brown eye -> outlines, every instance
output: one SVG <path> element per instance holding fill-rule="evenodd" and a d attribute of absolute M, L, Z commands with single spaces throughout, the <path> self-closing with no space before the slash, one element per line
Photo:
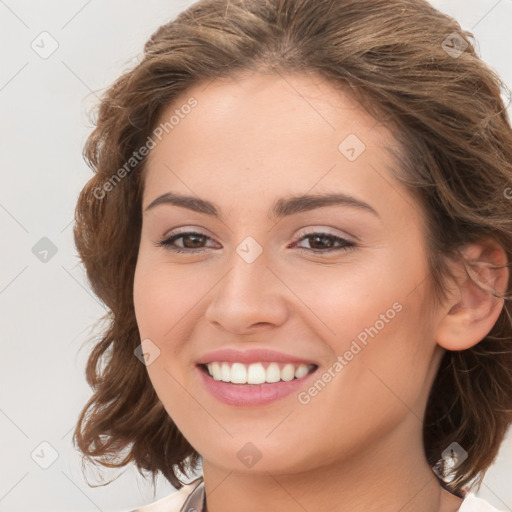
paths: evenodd
<path fill-rule="evenodd" d="M 309 233 L 298 240 L 301 241 L 307 240 L 311 248 L 297 246 L 301 250 L 311 252 L 329 252 L 347 250 L 355 247 L 355 243 L 334 235 L 327 233 Z"/>
<path fill-rule="evenodd" d="M 207 247 L 203 244 L 208 240 L 212 240 L 207 236 L 197 232 L 181 232 L 183 233 L 176 234 L 159 241 L 154 244 L 158 247 L 163 247 L 168 250 L 176 252 L 192 252 L 196 251 L 198 252 Z M 181 244 L 176 244 L 176 240 L 181 240 Z"/>
<path fill-rule="evenodd" d="M 196 233 L 192 233 L 188 234 L 183 234 L 173 238 L 176 240 L 181 238 L 183 243 L 183 247 L 190 248 L 200 248 L 202 244 L 207 237 Z"/>

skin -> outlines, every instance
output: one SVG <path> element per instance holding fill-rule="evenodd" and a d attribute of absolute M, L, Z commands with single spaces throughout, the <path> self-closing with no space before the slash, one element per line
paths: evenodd
<path fill-rule="evenodd" d="M 279 75 L 256 73 L 193 86 L 164 111 L 163 120 L 192 96 L 199 102 L 151 151 L 146 171 L 143 199 L 143 222 L 134 288 L 134 303 L 141 339 L 149 338 L 161 352 L 147 367 L 151 382 L 172 420 L 202 457 L 208 512 L 246 511 L 318 511 L 322 510 L 446 512 L 458 510 L 462 500 L 442 489 L 425 458 L 422 442 L 422 419 L 427 397 L 444 350 L 466 348 L 480 341 L 495 322 L 503 305 L 470 287 L 454 286 L 445 305 L 427 308 L 431 302 L 422 211 L 412 196 L 388 171 L 393 163 L 385 147 L 395 144 L 391 132 L 362 109 L 353 99 L 321 78 L 307 74 Z M 372 326 L 396 302 L 403 308 L 308 404 L 300 404 L 295 393 L 265 406 L 239 407 L 222 404 L 205 389 L 194 364 L 204 353 L 221 348 L 269 348 L 317 362 L 317 376 L 327 371 L 364 328 Z M 275 200 L 292 195 L 341 192 L 367 202 L 379 215 L 349 206 L 326 206 L 273 221 L 266 213 Z M 221 220 L 168 203 L 144 211 L 153 200 L 170 191 L 196 196 L 215 203 L 222 214 Z M 193 247 L 187 255 L 154 244 L 183 226 L 208 237 L 195 246 L 191 238 L 178 239 L 175 245 Z M 320 231 L 356 242 L 352 249 L 327 252 L 319 242 L 304 235 Z M 367 148 L 352 162 L 337 147 L 350 134 L 355 134 Z M 249 264 L 235 250 L 250 235 L 264 251 Z M 246 467 L 236 455 L 248 441 L 262 457 L 253 467 Z M 467 248 L 472 257 L 500 262 L 503 253 L 473 245 Z M 297 246 L 318 251 L 301 252 Z"/>

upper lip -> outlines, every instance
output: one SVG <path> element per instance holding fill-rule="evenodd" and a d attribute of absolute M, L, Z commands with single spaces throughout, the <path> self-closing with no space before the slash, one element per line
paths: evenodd
<path fill-rule="evenodd" d="M 279 362 L 297 364 L 316 364 L 313 361 L 288 354 L 268 349 L 252 349 L 244 351 L 226 348 L 210 352 L 202 356 L 196 363 L 202 365 L 214 362 L 238 362 L 248 364 L 259 362 Z"/>

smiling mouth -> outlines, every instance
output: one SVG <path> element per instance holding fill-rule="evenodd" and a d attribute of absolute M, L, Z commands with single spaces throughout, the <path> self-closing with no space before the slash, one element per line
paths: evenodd
<path fill-rule="evenodd" d="M 314 364 L 303 364 L 268 362 L 259 362 L 250 364 L 246 364 L 238 362 L 230 362 L 217 361 L 204 364 L 199 364 L 200 369 L 215 380 L 235 384 L 245 384 L 249 385 L 268 384 L 272 384 L 280 382 L 287 382 L 304 378 L 314 372 L 319 367 Z"/>

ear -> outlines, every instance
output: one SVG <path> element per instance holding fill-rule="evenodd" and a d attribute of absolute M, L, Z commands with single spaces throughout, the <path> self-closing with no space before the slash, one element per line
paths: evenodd
<path fill-rule="evenodd" d="M 456 351 L 467 349 L 477 344 L 489 333 L 495 324 L 503 308 L 504 299 L 495 296 L 503 297 L 506 293 L 509 276 L 509 271 L 507 267 L 496 269 L 491 267 L 507 265 L 507 256 L 502 246 L 492 239 L 482 241 L 463 246 L 459 251 L 462 258 L 453 260 L 452 270 L 457 280 L 440 312 L 441 317 L 436 330 L 436 340 L 439 345 L 447 350 Z"/>

